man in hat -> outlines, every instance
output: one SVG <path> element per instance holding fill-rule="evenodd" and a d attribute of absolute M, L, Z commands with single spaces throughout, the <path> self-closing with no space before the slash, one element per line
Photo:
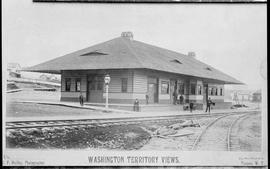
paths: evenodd
<path fill-rule="evenodd" d="M 207 101 L 207 105 L 205 113 L 206 112 L 209 110 L 209 115 L 210 113 L 210 111 L 212 102 L 210 96 L 208 100 Z"/>
<path fill-rule="evenodd" d="M 82 92 L 80 92 L 79 101 L 81 106 L 83 106 L 84 102 L 84 98 L 83 97 Z"/>

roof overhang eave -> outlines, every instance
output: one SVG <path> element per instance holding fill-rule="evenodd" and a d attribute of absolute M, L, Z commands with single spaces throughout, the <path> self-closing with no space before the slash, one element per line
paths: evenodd
<path fill-rule="evenodd" d="M 27 72 L 31 72 L 44 73 L 57 74 L 61 74 L 61 70 L 38 70 L 28 69 L 24 69 L 21 71 Z"/>
<path fill-rule="evenodd" d="M 238 81 L 232 81 L 234 82 L 230 81 L 226 81 L 223 83 L 230 85 L 246 85 L 246 84 L 242 82 L 237 80 Z"/>

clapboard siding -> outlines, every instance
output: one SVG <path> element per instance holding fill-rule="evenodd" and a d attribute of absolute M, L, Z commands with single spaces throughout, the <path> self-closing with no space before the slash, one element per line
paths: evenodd
<path fill-rule="evenodd" d="M 61 96 L 61 100 L 70 100 L 77 101 L 80 92 L 75 92 L 76 88 L 76 79 L 79 78 L 81 79 L 81 91 L 86 98 L 87 93 L 89 98 L 89 92 L 87 92 L 87 81 L 87 77 L 92 75 L 105 76 L 105 74 L 110 74 L 111 80 L 109 86 L 109 99 L 114 99 L 111 101 L 122 102 L 128 102 L 133 103 L 135 99 L 139 99 L 140 103 L 144 103 L 148 88 L 148 82 L 149 78 L 154 78 L 158 79 L 158 103 L 170 103 L 172 96 L 171 83 L 175 80 L 180 81 L 185 83 L 185 93 L 184 97 L 188 100 L 190 100 L 198 102 L 202 102 L 204 98 L 204 91 L 203 89 L 204 83 L 207 83 L 209 87 L 218 87 L 218 95 L 209 95 L 214 102 L 224 102 L 224 84 L 209 83 L 204 81 L 200 78 L 192 78 L 180 75 L 172 74 L 164 72 L 157 71 L 144 69 L 120 69 L 116 70 L 110 69 L 112 70 L 86 70 L 62 71 L 61 86 L 62 93 Z M 87 101 L 96 102 L 104 102 L 105 98 L 105 90 L 99 90 L 90 92 L 90 99 Z M 198 91 L 196 90 L 196 95 L 190 95 L 190 83 L 195 83 L 196 87 L 201 84 L 202 88 L 202 94 L 198 96 Z M 170 89 L 168 94 L 161 94 L 161 84 L 163 80 L 169 82 L 169 87 Z M 65 91 L 65 82 L 66 78 L 71 78 L 71 91 Z M 122 93 L 122 78 L 127 78 L 127 92 Z M 220 88 L 223 92 L 223 96 L 220 95 Z"/>
<path fill-rule="evenodd" d="M 81 78 L 81 91 L 86 92 L 87 90 L 87 78 L 88 77 L 84 76 L 82 77 Z"/>
<path fill-rule="evenodd" d="M 75 92 L 76 91 L 75 88 L 76 90 L 75 82 L 75 78 L 71 78 L 71 86 L 70 90 L 71 92 Z"/>
<path fill-rule="evenodd" d="M 79 101 L 80 92 L 61 92 L 61 97 L 65 98 L 68 97 L 73 97 L 78 99 Z M 86 92 L 82 92 L 83 97 L 86 98 Z"/>
<path fill-rule="evenodd" d="M 65 79 L 64 75 L 62 75 L 61 80 L 61 91 L 65 91 Z"/>
<path fill-rule="evenodd" d="M 127 78 L 127 93 L 131 93 L 132 91 L 132 84 L 133 80 L 132 73 L 131 71 L 112 71 L 111 73 L 110 71 L 111 82 L 110 80 L 109 89 L 109 93 L 112 92 L 120 92 L 121 94 L 122 86 L 122 78 Z"/>
<path fill-rule="evenodd" d="M 148 79 L 146 74 L 142 72 L 138 71 L 134 71 L 134 82 L 133 89 L 134 93 L 146 93 L 147 91 L 147 79 Z"/>

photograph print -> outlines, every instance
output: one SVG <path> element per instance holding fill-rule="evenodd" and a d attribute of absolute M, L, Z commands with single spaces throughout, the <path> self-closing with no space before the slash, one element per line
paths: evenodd
<path fill-rule="evenodd" d="M 3 5 L 3 47 L 2 58 L 3 62 L 2 79 L 4 83 L 3 94 L 3 132 L 5 165 L 25 165 L 25 162 L 15 163 L 13 159 L 23 156 L 24 152 L 67 152 L 75 150 L 79 152 L 105 152 L 134 153 L 147 152 L 152 154 L 169 152 L 173 154 L 198 152 L 203 153 L 212 152 L 212 157 L 217 153 L 238 153 L 247 158 L 251 152 L 261 159 L 246 163 L 238 159 L 237 165 L 266 165 L 267 103 L 266 99 L 267 87 L 267 47 L 266 4 L 123 4 L 59 3 L 37 3 L 30 0 L 4 0 Z M 193 158 L 186 162 L 191 165 Z"/>

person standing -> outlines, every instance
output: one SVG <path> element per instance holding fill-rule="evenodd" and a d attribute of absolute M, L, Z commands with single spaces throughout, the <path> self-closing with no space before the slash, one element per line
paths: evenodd
<path fill-rule="evenodd" d="M 146 104 L 149 104 L 149 95 L 147 93 L 145 97 L 146 97 Z"/>
<path fill-rule="evenodd" d="M 183 95 L 181 94 L 179 99 L 180 101 L 181 106 L 183 103 L 183 99 L 184 101 Z"/>
<path fill-rule="evenodd" d="M 84 102 L 82 93 L 80 91 L 79 101 L 81 106 L 83 106 Z"/>
<path fill-rule="evenodd" d="M 191 114 L 193 109 L 194 103 L 192 102 L 190 102 L 189 109 L 190 107 L 190 109 Z"/>
<path fill-rule="evenodd" d="M 137 112 L 141 111 L 140 110 L 139 105 L 139 100 L 136 98 L 134 103 L 133 110 Z"/>
<path fill-rule="evenodd" d="M 208 100 L 207 101 L 207 105 L 205 113 L 206 112 L 209 110 L 209 115 L 210 113 L 210 111 L 212 102 L 210 96 Z"/>

